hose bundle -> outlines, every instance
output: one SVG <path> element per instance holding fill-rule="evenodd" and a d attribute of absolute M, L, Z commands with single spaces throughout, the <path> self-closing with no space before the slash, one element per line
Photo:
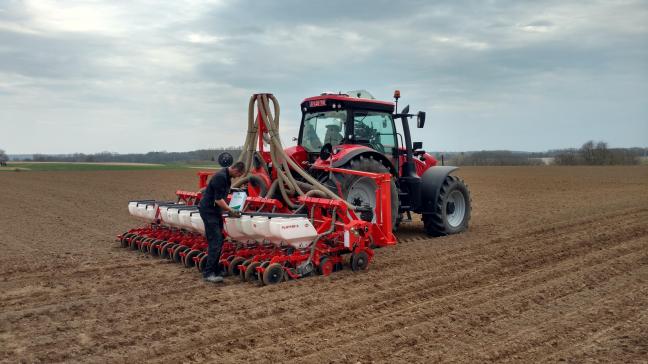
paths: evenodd
<path fill-rule="evenodd" d="M 248 128 L 245 141 L 238 161 L 242 161 L 246 166 L 244 177 L 235 182 L 233 187 L 237 187 L 257 177 L 250 174 L 257 149 L 257 145 L 259 138 L 259 132 L 258 117 L 255 117 L 255 109 L 258 110 L 258 115 L 268 131 L 262 135 L 262 140 L 269 145 L 272 165 L 276 170 L 277 178 L 268 189 L 264 197 L 268 198 L 273 196 L 278 188 L 283 199 L 289 208 L 296 209 L 302 207 L 293 203 L 290 197 L 301 196 L 311 196 L 316 195 L 323 197 L 342 200 L 351 208 L 355 207 L 331 191 L 310 175 L 285 153 L 279 135 L 279 126 L 280 108 L 277 100 L 273 94 L 255 94 L 250 98 L 248 110 Z M 306 182 L 296 180 L 291 171 L 291 166 L 293 171 L 299 174 Z M 264 159 L 260 158 L 262 164 L 266 167 Z"/>

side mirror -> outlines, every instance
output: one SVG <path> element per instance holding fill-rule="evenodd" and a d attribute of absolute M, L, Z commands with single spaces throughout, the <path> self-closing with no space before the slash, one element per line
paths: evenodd
<path fill-rule="evenodd" d="M 419 150 L 423 148 L 423 143 L 421 142 L 413 142 L 413 144 L 412 149 L 415 150 Z"/>
<path fill-rule="evenodd" d="M 425 123 L 426 113 L 422 111 L 419 111 L 417 115 L 417 127 L 419 128 L 423 128 Z"/>
<path fill-rule="evenodd" d="M 226 152 L 222 152 L 218 157 L 218 162 L 221 166 L 222 167 L 226 168 L 232 165 L 234 160 L 233 161 L 233 157 L 230 153 Z"/>

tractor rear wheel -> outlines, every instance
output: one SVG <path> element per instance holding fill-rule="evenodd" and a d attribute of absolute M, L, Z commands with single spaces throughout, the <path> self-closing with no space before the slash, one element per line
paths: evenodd
<path fill-rule="evenodd" d="M 423 220 L 425 229 L 428 234 L 432 236 L 441 236 L 458 233 L 465 231 L 468 227 L 471 214 L 471 201 L 469 192 L 463 180 L 455 176 L 447 176 L 441 188 L 434 207 L 435 209 L 434 213 L 429 213 L 423 214 Z"/>
<path fill-rule="evenodd" d="M 372 221 L 376 222 L 376 208 L 377 204 L 376 197 L 376 191 L 378 187 L 372 178 L 353 175 L 336 175 L 340 184 L 340 188 L 345 199 L 353 205 L 358 206 L 369 205 L 373 211 Z M 374 173 L 390 173 L 389 169 L 380 162 L 370 157 L 361 156 L 348 163 L 342 168 Z M 391 209 L 392 229 L 395 230 L 397 226 L 399 203 L 398 192 L 395 179 L 393 175 L 390 183 L 391 201 Z M 333 188 L 333 192 L 338 193 L 337 188 Z"/>

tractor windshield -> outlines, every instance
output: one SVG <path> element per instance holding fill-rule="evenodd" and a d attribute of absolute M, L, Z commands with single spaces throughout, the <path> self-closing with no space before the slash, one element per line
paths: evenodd
<path fill-rule="evenodd" d="M 301 145 L 309 152 L 319 152 L 324 144 L 329 143 L 333 146 L 339 145 L 343 142 L 345 129 L 345 123 L 347 116 L 346 110 L 332 111 L 309 113 L 304 114 L 304 124 L 302 133 Z"/>
<path fill-rule="evenodd" d="M 358 143 L 367 144 L 377 151 L 387 154 L 392 154 L 396 145 L 396 139 L 393 120 L 391 114 L 382 112 L 366 111 L 356 111 L 354 114 L 354 140 Z"/>

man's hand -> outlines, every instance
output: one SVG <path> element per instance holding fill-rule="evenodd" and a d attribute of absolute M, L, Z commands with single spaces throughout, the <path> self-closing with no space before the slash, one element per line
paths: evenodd
<path fill-rule="evenodd" d="M 231 209 L 228 213 L 229 217 L 238 218 L 240 218 L 242 214 L 241 213 L 241 212 L 237 210 Z"/>

